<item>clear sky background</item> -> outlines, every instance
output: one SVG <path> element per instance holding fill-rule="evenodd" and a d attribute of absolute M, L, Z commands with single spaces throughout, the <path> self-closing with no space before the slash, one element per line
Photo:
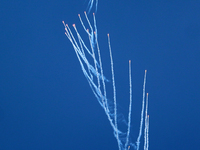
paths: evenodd
<path fill-rule="evenodd" d="M 3 0 L 0 5 L 0 106 L 0 149 L 5 150 L 78 150 L 118 150 L 117 143 L 113 135 L 112 129 L 102 109 L 96 100 L 82 72 L 72 46 L 64 33 L 63 20 L 71 26 L 74 22 L 81 31 L 81 27 L 78 17 L 79 13 L 83 16 L 88 4 L 88 0 L 60 0 L 50 1 L 42 0 L 29 1 Z M 150 1 L 122 0 L 112 1 L 99 0 L 98 10 L 96 15 L 99 40 L 106 78 L 111 79 L 110 64 L 107 42 L 107 33 L 110 33 L 114 63 L 119 111 L 126 119 L 129 100 L 128 67 L 128 61 L 132 59 L 133 101 L 133 108 L 131 141 L 135 142 L 138 134 L 142 97 L 142 89 L 144 70 L 147 69 L 147 92 L 149 92 L 150 138 L 150 150 L 177 150 L 200 149 L 199 143 L 200 135 L 200 78 L 200 1 L 188 0 L 162 1 L 158 0 Z M 108 90 L 108 97 L 112 100 L 112 93 Z M 88 16 L 92 20 L 92 13 Z M 82 29 L 81 34 L 85 34 Z"/>

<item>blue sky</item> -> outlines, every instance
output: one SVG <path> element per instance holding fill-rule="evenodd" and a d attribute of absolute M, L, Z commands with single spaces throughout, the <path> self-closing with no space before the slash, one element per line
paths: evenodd
<path fill-rule="evenodd" d="M 89 150 L 102 150 L 117 149 L 117 144 L 106 116 L 96 100 L 82 72 L 78 61 L 71 45 L 64 33 L 63 20 L 71 26 L 74 22 L 81 31 L 81 27 L 78 17 L 79 12 L 83 17 L 88 1 L 82 1 L 78 0 L 68 1 L 59 0 L 55 1 L 37 0 L 33 2 L 25 0 L 23 2 L 11 0 L 1 1 L 0 10 L 0 48 L 1 52 L 0 61 L 0 149 L 5 150 L 53 150 L 57 149 L 64 150 L 82 149 Z M 114 63 L 119 111 L 126 117 L 129 103 L 128 66 L 128 61 L 132 59 L 133 101 L 133 108 L 131 141 L 136 141 L 139 128 L 144 70 L 147 69 L 147 91 L 149 95 L 150 135 L 150 150 L 173 150 L 198 149 L 200 134 L 200 101 L 199 96 L 200 82 L 199 78 L 200 74 L 200 1 L 151 1 L 147 2 L 141 1 L 107 1 L 99 0 L 98 10 L 96 15 L 99 40 L 105 75 L 109 79 L 111 80 L 109 55 L 107 41 L 107 33 L 110 33 Z M 107 95 L 112 99 L 112 92 Z M 88 18 L 92 19 L 91 13 Z"/>

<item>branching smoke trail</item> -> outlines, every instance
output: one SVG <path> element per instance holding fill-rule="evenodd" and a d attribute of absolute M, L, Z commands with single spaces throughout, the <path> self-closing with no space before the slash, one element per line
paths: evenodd
<path fill-rule="evenodd" d="M 71 30 L 68 25 L 63 22 L 65 29 L 65 33 L 72 45 L 79 61 L 82 71 L 88 82 L 92 91 L 97 99 L 99 103 L 104 110 L 107 117 L 114 132 L 114 135 L 117 141 L 119 150 L 128 150 L 132 147 L 137 150 L 139 150 L 140 140 L 142 134 L 143 120 L 145 119 L 144 135 L 144 150 L 148 150 L 149 144 L 148 134 L 149 132 L 149 116 L 147 115 L 148 107 L 148 93 L 146 99 L 145 118 L 144 118 L 145 92 L 146 79 L 146 75 L 147 71 L 145 70 L 143 89 L 143 96 L 141 116 L 139 134 L 137 139 L 136 144 L 130 142 L 130 129 L 131 123 L 132 101 L 132 90 L 131 67 L 131 61 L 129 61 L 129 76 L 130 94 L 130 98 L 128 116 L 128 124 L 126 133 L 121 132 L 118 128 L 118 119 L 116 95 L 115 79 L 113 61 L 109 33 L 108 36 L 108 44 L 110 56 L 111 72 L 112 76 L 113 96 L 113 108 L 108 104 L 108 100 L 106 92 L 106 84 L 107 80 L 103 73 L 103 69 L 97 33 L 97 28 L 95 16 L 93 12 L 93 26 L 91 23 L 85 11 L 85 18 L 88 25 L 85 25 L 80 15 L 78 15 L 81 24 L 88 37 L 90 48 L 88 48 L 87 43 L 85 43 L 74 23 L 73 27 L 76 34 L 76 38 L 73 34 Z M 89 12 L 93 6 L 94 0 L 90 0 L 89 5 Z M 97 9 L 98 0 L 96 0 L 96 11 Z M 90 32 L 86 27 L 87 26 L 90 28 Z M 114 113 L 113 111 L 114 108 Z"/>
<path fill-rule="evenodd" d="M 101 60 L 100 52 L 97 38 L 95 38 L 96 40 L 96 45 L 98 52 L 99 60 L 99 64 L 101 75 L 98 71 L 97 65 L 96 65 L 98 62 L 95 56 L 95 54 L 92 45 L 91 47 L 91 51 L 87 48 L 85 43 L 83 41 L 75 25 L 73 25 L 74 29 L 76 32 L 79 43 L 79 46 L 69 27 L 63 21 L 63 23 L 65 27 L 66 33 L 65 33 L 68 38 L 72 44 L 76 53 L 77 57 L 79 61 L 83 72 L 85 76 L 88 81 L 91 88 L 98 101 L 103 108 L 113 129 L 114 131 L 115 136 L 118 137 L 118 133 L 119 134 L 123 134 L 122 132 L 118 130 L 118 129 L 114 122 L 113 124 L 113 118 L 112 118 L 114 115 L 110 113 L 110 109 L 108 105 L 106 94 L 105 81 L 107 81 L 103 74 L 103 70 Z M 86 57 L 86 55 L 83 48 L 85 48 L 89 55 L 90 56 L 93 58 L 94 62 L 94 66 L 91 65 Z M 103 85 L 104 97 L 103 95 L 100 88 L 100 79 L 101 80 Z M 121 150 L 122 144 L 120 139 L 118 138 L 117 139 L 120 150 Z M 94 82 L 92 74 L 94 74 L 97 78 L 97 84 Z M 84 64 L 82 63 L 85 63 L 88 69 L 88 71 L 86 70 Z M 89 40 L 91 46 L 91 41 L 90 36 L 89 35 Z M 88 22 L 89 26 L 92 27 L 90 23 L 91 22 Z M 88 35 L 90 34 L 86 29 L 86 31 Z M 86 18 L 87 21 L 90 21 L 87 18 Z M 116 117 L 117 119 L 117 115 L 114 119 L 114 121 Z M 94 23 L 96 23 L 95 20 Z M 96 35 L 95 32 L 94 35 Z"/>

